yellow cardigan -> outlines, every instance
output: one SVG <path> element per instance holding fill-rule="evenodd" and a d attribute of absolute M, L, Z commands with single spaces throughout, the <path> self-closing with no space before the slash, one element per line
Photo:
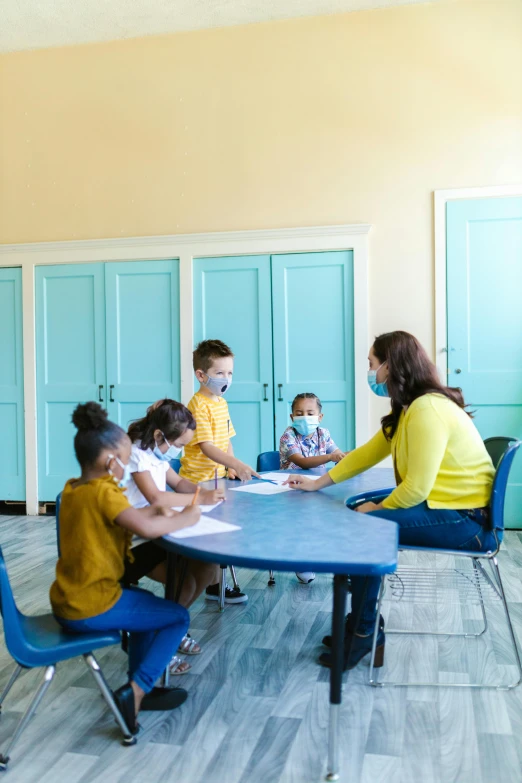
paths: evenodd
<path fill-rule="evenodd" d="M 381 430 L 363 446 L 352 451 L 328 473 L 335 484 L 339 483 L 367 470 L 392 454 L 398 486 L 383 502 L 383 507 L 389 509 L 408 508 L 427 501 L 429 508 L 467 509 L 485 507 L 489 502 L 495 470 L 479 433 L 469 416 L 451 400 L 439 394 L 428 394 L 416 399 L 400 417 L 398 427 L 391 441 L 387 440 Z"/>

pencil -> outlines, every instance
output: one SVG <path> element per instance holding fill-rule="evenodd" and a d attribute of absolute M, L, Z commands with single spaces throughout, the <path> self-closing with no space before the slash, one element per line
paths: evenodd
<path fill-rule="evenodd" d="M 198 497 L 200 491 L 200 487 L 199 484 L 196 488 L 196 490 L 191 504 L 192 506 L 196 505 Z"/>
<path fill-rule="evenodd" d="M 217 490 L 218 486 L 218 470 L 216 466 L 215 471 L 215 490 Z"/>

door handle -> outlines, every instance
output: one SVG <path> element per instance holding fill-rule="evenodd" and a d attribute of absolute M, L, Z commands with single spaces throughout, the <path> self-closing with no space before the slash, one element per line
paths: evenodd
<path fill-rule="evenodd" d="M 268 388 L 268 384 L 264 382 L 263 387 L 264 392 L 263 401 L 268 401 L 268 395 L 267 397 Z"/>
<path fill-rule="evenodd" d="M 98 401 L 101 403 L 103 403 L 102 390 L 103 392 L 103 386 L 101 383 L 98 387 Z"/>
<path fill-rule="evenodd" d="M 463 371 L 459 368 L 457 368 L 454 370 L 455 374 L 459 374 Z"/>
<path fill-rule="evenodd" d="M 109 400 L 110 402 L 114 402 L 115 401 L 113 397 L 113 391 L 115 387 L 111 384 L 109 387 L 110 393 Z"/>
<path fill-rule="evenodd" d="M 278 386 L 278 401 L 283 401 L 282 390 L 283 384 L 279 383 Z"/>

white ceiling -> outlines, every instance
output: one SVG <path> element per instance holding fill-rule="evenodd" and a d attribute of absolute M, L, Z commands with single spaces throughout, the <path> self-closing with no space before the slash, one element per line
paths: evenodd
<path fill-rule="evenodd" d="M 231 26 L 286 18 L 312 16 L 424 2 L 427 0 L 0 0 L 0 52 L 68 45 L 128 38 L 199 29 Z"/>

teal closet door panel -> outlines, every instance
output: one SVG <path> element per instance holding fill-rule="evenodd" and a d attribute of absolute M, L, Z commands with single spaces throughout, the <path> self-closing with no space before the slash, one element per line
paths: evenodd
<path fill-rule="evenodd" d="M 204 339 L 220 339 L 230 346 L 235 355 L 233 383 L 226 395 L 232 421 L 237 434 L 232 440 L 236 457 L 255 467 L 258 453 L 274 449 L 273 422 L 273 387 L 270 258 L 266 256 L 206 258 L 195 259 L 193 268 L 194 298 L 194 344 Z"/>
<path fill-rule="evenodd" d="M 447 312 L 448 338 L 448 385 L 461 387 L 466 401 L 475 413 L 475 422 L 483 438 L 498 435 L 522 437 L 522 197 L 501 198 L 454 201 L 447 204 Z M 522 528 L 522 459 L 519 454 L 515 459 L 506 501 L 506 526 Z"/>
<path fill-rule="evenodd" d="M 42 266 L 36 267 L 36 352 L 39 500 L 51 502 L 62 489 L 66 480 L 79 474 L 79 467 L 74 455 L 73 440 L 76 431 L 71 422 L 71 414 L 78 403 L 105 398 L 105 325 L 103 264 Z"/>
<path fill-rule="evenodd" d="M 24 399 L 23 382 L 22 306 L 22 274 L 20 268 L 0 268 L 0 430 L 2 437 L 2 447 L 0 451 L 0 500 L 25 501 Z"/>
<path fill-rule="evenodd" d="M 276 442 L 290 422 L 291 402 L 298 393 L 314 392 L 323 402 L 323 425 L 330 430 L 333 439 L 342 450 L 353 448 L 355 439 L 354 393 L 353 310 L 353 251 L 273 255 L 272 266 L 274 352 L 275 413 Z"/>
<path fill-rule="evenodd" d="M 175 259 L 158 261 L 114 262 L 105 264 L 107 375 L 107 407 L 110 418 L 126 430 L 130 422 L 145 415 L 147 406 L 161 398 L 180 399 L 179 314 L 179 261 Z"/>

